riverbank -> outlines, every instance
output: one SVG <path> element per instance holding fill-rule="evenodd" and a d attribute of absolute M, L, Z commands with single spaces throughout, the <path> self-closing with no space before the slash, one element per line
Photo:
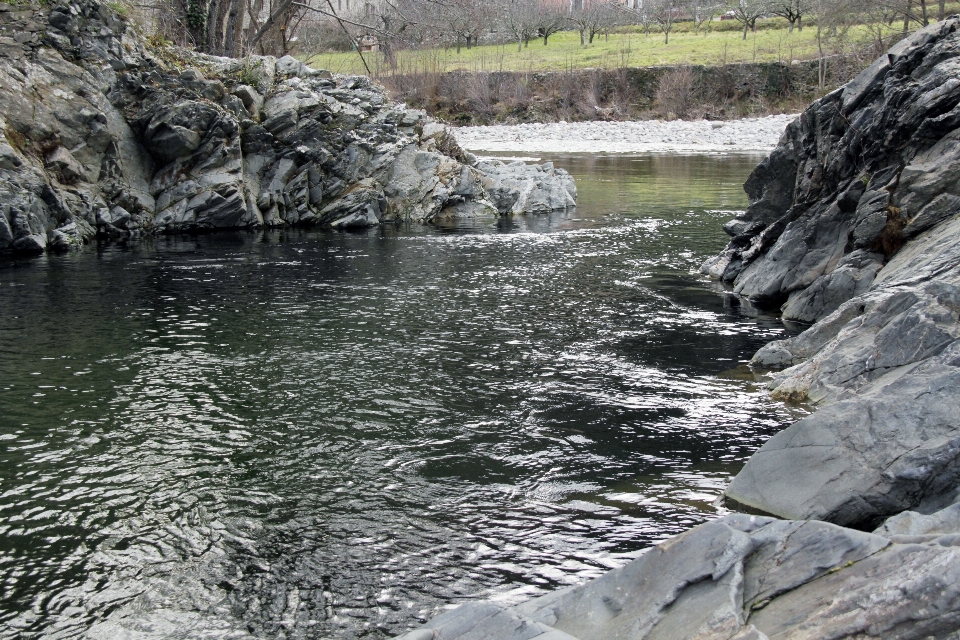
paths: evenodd
<path fill-rule="evenodd" d="M 789 124 L 776 149 L 759 164 L 743 186 L 751 202 L 747 210 L 723 226 L 732 239 L 724 251 L 701 266 L 703 273 L 730 284 L 729 305 L 782 311 L 782 318 L 813 324 L 802 334 L 761 347 L 750 363 L 756 371 L 784 369 L 768 379 L 773 399 L 807 402 L 818 409 L 772 437 L 750 459 L 725 490 L 725 506 L 742 511 L 694 528 L 653 548 L 629 564 L 575 588 L 556 591 L 513 607 L 475 601 L 443 614 L 404 640 L 475 638 L 577 640 L 616 638 L 628 640 L 767 640 L 771 638 L 955 638 L 960 630 L 960 273 L 960 144 L 960 90 L 952 82 L 960 55 L 960 17 L 954 16 L 903 39 L 844 87 L 819 99 Z"/>
<path fill-rule="evenodd" d="M 702 120 L 684 121 L 680 120 L 668 121 L 653 120 L 626 122 L 590 122 L 477 126 L 455 128 L 453 132 L 459 144 L 466 150 L 480 152 L 561 153 L 682 153 L 769 152 L 774 149 L 788 123 L 797 118 L 796 113 L 720 122 Z"/>
<path fill-rule="evenodd" d="M 499 124 L 676 119 L 728 120 L 798 112 L 813 100 L 856 74 L 867 63 L 858 59 L 836 58 L 830 60 L 824 85 L 820 88 L 817 61 L 719 63 L 711 65 L 692 65 L 636 67 L 623 66 L 557 71 L 459 71 L 440 72 L 429 69 L 376 76 L 392 97 L 443 121 L 462 126 Z"/>

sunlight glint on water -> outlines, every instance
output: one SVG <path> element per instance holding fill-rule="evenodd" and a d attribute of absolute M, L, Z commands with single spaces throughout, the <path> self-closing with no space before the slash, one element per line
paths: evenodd
<path fill-rule="evenodd" d="M 557 158 L 578 177 L 581 207 L 576 211 L 445 230 L 398 228 L 358 234 L 296 232 L 172 238 L 4 263 L 0 272 L 0 637 L 115 637 L 124 629 L 161 638 L 186 629 L 190 637 L 384 637 L 401 631 L 443 607 L 477 596 L 510 602 L 600 575 L 648 546 L 716 514 L 712 502 L 749 454 L 792 416 L 731 370 L 784 329 L 773 319 L 739 317 L 695 268 L 724 245 L 720 224 L 746 204 L 740 186 L 757 157 Z"/>

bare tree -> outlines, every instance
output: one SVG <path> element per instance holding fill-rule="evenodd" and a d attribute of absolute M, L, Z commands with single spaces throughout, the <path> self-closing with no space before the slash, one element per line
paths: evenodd
<path fill-rule="evenodd" d="M 789 23 L 788 29 L 788 33 L 792 33 L 796 25 L 797 31 L 802 31 L 802 18 L 807 9 L 807 0 L 773 0 L 770 5 L 769 9 L 769 13 L 787 19 Z"/>
<path fill-rule="evenodd" d="M 701 29 L 705 23 L 709 23 L 717 13 L 720 7 L 719 3 L 715 0 L 685 0 L 683 3 L 686 12 L 694 24 L 695 30 L 695 34 L 699 35 Z"/>
<path fill-rule="evenodd" d="M 756 26 L 756 21 L 769 11 L 768 0 L 732 0 L 731 4 L 728 5 L 734 14 L 734 18 L 743 25 L 743 39 L 746 40 L 748 29 L 755 32 Z"/>
<path fill-rule="evenodd" d="M 661 29 L 665 38 L 665 44 L 669 44 L 669 35 L 675 22 L 680 15 L 682 10 L 680 0 L 648 0 L 652 19 Z"/>
<path fill-rule="evenodd" d="M 518 53 L 521 49 L 531 39 L 536 32 L 536 18 L 537 0 L 505 0 L 501 12 L 501 21 L 504 28 L 518 44 Z"/>
<path fill-rule="evenodd" d="M 548 37 L 561 30 L 567 25 L 567 18 L 563 11 L 556 5 L 552 4 L 538 3 L 534 10 L 533 21 L 538 36 L 542 37 L 544 46 L 548 46 Z"/>
<path fill-rule="evenodd" d="M 603 30 L 617 23 L 618 10 L 609 2 L 599 2 L 583 6 L 582 2 L 574 8 L 569 17 L 569 21 L 579 33 L 582 46 L 592 44 L 594 37 Z"/>

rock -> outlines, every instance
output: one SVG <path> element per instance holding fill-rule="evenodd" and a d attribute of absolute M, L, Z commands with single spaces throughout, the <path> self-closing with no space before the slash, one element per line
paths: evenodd
<path fill-rule="evenodd" d="M 830 404 L 775 435 L 754 454 L 724 492 L 730 505 L 787 518 L 812 518 L 850 526 L 874 528 L 881 520 L 910 508 L 928 512 L 955 501 L 960 483 L 960 426 L 955 417 L 960 414 L 960 368 L 933 361 L 848 399 Z M 960 357 L 960 349 L 957 354 L 944 354 L 945 361 Z"/>
<path fill-rule="evenodd" d="M 247 111 L 253 116 L 258 116 L 263 106 L 263 97 L 253 88 L 248 85 L 238 85 L 232 89 L 232 95 L 238 97 Z"/>
<path fill-rule="evenodd" d="M 953 72 L 960 64 L 960 18 L 955 17 L 921 30 L 904 40 L 847 86 L 813 104 L 786 132 L 779 148 L 755 175 L 780 187 L 750 188 L 751 208 L 734 223 L 739 232 L 721 256 L 704 265 L 705 270 L 731 281 L 740 295 L 759 304 L 783 303 L 783 317 L 815 323 L 800 335 L 764 346 L 752 359 L 753 366 L 783 370 L 770 375 L 769 387 L 775 399 L 812 402 L 818 410 L 776 435 L 755 453 L 725 491 L 727 505 L 788 518 L 821 520 L 862 528 L 874 528 L 889 517 L 887 531 L 916 532 L 902 522 L 919 522 L 960 499 L 960 351 L 960 114 L 960 87 Z M 792 182 L 794 186 L 788 201 L 762 195 Z"/>
<path fill-rule="evenodd" d="M 304 63 L 289 55 L 277 59 L 275 66 L 277 74 L 292 76 L 306 77 L 314 75 L 314 70 Z"/>
<path fill-rule="evenodd" d="M 960 37 L 957 17 L 923 29 L 904 41 L 898 54 L 882 57 L 847 85 L 814 103 L 786 130 L 778 148 L 757 167 L 744 186 L 751 202 L 746 214 L 727 227 L 735 237 L 721 256 L 704 263 L 703 272 L 732 283 L 736 291 L 756 305 L 774 307 L 787 303 L 787 317 L 813 322 L 825 317 L 845 301 L 861 293 L 877 267 L 865 264 L 857 272 L 843 256 L 855 250 L 882 254 L 885 261 L 909 239 L 957 213 L 957 181 L 960 177 L 960 132 L 954 132 L 960 120 L 951 114 L 960 101 L 960 90 L 953 87 L 951 72 L 960 57 Z M 846 272 L 829 278 L 838 267 Z"/>
<path fill-rule="evenodd" d="M 6 134 L 0 141 L 0 252 L 35 251 L 49 241 L 57 250 L 75 241 L 63 228 L 74 220 L 84 220 L 107 237 L 132 237 L 147 233 L 266 226 L 357 227 L 403 220 L 428 223 L 489 213 L 492 202 L 483 181 L 505 182 L 497 168 L 477 169 L 475 158 L 462 151 L 445 126 L 416 111 L 389 104 L 382 87 L 364 76 L 344 77 L 313 69 L 292 57 L 215 58 L 186 51 L 173 51 L 177 66 L 148 53 L 141 36 L 98 0 L 52 0 L 51 8 L 29 6 L 0 21 L 0 38 L 10 38 L 12 48 L 0 46 L 0 78 L 0 127 Z M 521 169 L 510 168 L 510 178 L 527 191 L 514 193 L 500 215 L 571 206 L 575 187 L 563 171 L 537 169 L 520 178 Z M 36 55 L 16 43 L 14 33 L 49 33 Z M 45 149 L 43 163 L 24 149 Z"/>
<path fill-rule="evenodd" d="M 837 309 L 845 302 L 869 289 L 882 265 L 883 255 L 861 250 L 857 250 L 841 258 L 834 269 L 829 273 L 816 279 L 807 288 L 798 290 L 788 298 L 782 309 L 782 315 L 784 319 L 811 323 L 828 315 Z"/>
<path fill-rule="evenodd" d="M 912 511 L 905 511 L 890 518 L 873 532 L 879 535 L 892 539 L 896 536 L 925 536 L 938 537 L 942 535 L 953 535 L 960 534 L 960 503 L 956 503 L 934 513 L 926 515 Z"/>
<path fill-rule="evenodd" d="M 46 165 L 53 170 L 63 182 L 70 184 L 75 182 L 85 175 L 84 169 L 68 150 L 60 146 L 46 156 Z"/>
<path fill-rule="evenodd" d="M 512 607 L 488 603 L 470 603 L 440 615 L 424 627 L 399 637 L 403 640 L 426 638 L 523 638 L 601 640 L 756 639 L 786 637 L 824 638 L 885 637 L 919 638 L 944 637 L 956 630 L 960 615 L 960 550 L 943 537 L 928 544 L 898 543 L 886 537 L 813 521 L 789 521 L 736 514 L 697 527 L 649 550 L 632 562 L 585 584 L 555 592 Z"/>
<path fill-rule="evenodd" d="M 576 206 L 576 188 L 572 179 L 566 171 L 554 168 L 553 163 L 545 163 L 539 166 L 516 162 L 508 164 L 495 160 L 485 160 L 475 166 L 483 175 L 483 185 L 490 199 L 501 212 L 506 211 L 515 214 L 533 212 L 544 212 Z"/>

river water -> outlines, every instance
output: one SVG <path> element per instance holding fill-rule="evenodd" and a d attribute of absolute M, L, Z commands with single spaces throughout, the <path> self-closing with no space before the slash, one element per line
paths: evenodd
<path fill-rule="evenodd" d="M 164 637 L 379 638 L 396 634 L 452 604 L 479 597 L 511 602 L 593 577 L 625 562 L 650 545 L 718 514 L 713 501 L 751 452 L 798 413 L 771 401 L 739 366 L 762 344 L 787 333 L 775 318 L 740 315 L 695 269 L 726 242 L 719 225 L 747 203 L 740 187 L 758 156 L 556 157 L 579 181 L 578 210 L 449 229 L 391 228 L 359 233 L 230 233 L 89 247 L 79 253 L 0 262 L 0 637 Z"/>

